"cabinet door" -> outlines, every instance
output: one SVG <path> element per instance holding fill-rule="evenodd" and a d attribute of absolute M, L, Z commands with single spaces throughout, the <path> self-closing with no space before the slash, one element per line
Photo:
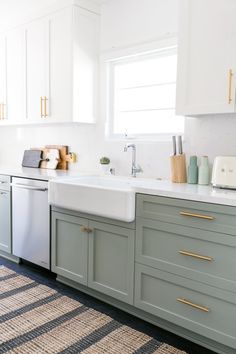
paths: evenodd
<path fill-rule="evenodd" d="M 178 63 L 177 94 L 176 107 L 177 114 L 188 115 L 223 113 L 235 112 L 235 81 L 236 67 L 235 63 L 236 55 L 236 39 L 235 22 L 236 4 L 235 0 L 207 0 L 181 0 L 180 13 Z M 231 74 L 232 69 L 233 77 Z"/>
<path fill-rule="evenodd" d="M 22 122 L 25 117 L 26 111 L 26 83 L 25 50 L 25 32 L 23 28 L 22 28 L 11 31 L 7 35 L 7 103 L 6 112 L 9 123 L 18 123 Z"/>
<path fill-rule="evenodd" d="M 99 31 L 99 18 L 97 15 L 78 7 L 74 7 L 73 10 L 73 117 L 74 121 L 84 123 L 94 123 L 96 119 L 97 101 L 98 73 Z"/>
<path fill-rule="evenodd" d="M 35 21 L 26 27 L 26 40 L 27 46 L 26 50 L 27 76 L 27 119 L 30 121 L 36 121 L 41 122 L 47 118 L 50 114 L 49 105 L 50 101 L 49 100 L 49 29 L 50 23 L 48 19 L 44 19 L 42 20 Z"/>
<path fill-rule="evenodd" d="M 3 36 L 0 36 L 0 80 L 0 121 L 4 121 L 2 120 L 6 119 L 6 36 L 2 35 Z"/>
<path fill-rule="evenodd" d="M 2 191 L 0 191 L 0 243 L 0 250 L 4 251 L 8 253 L 11 253 L 11 222 L 10 209 L 11 211 L 10 204 L 10 192 Z"/>
<path fill-rule="evenodd" d="M 88 286 L 105 294 L 127 303 L 133 304 L 133 287 L 134 265 L 134 231 L 124 228 L 97 222 L 89 221 L 89 227 L 94 231 L 89 234 L 89 263 Z"/>
<path fill-rule="evenodd" d="M 60 213 L 54 212 L 52 214 L 52 271 L 58 274 L 81 284 L 87 285 L 87 268 L 88 246 L 88 233 L 81 231 L 81 227 L 86 226 L 88 222 L 86 219 L 76 217 Z"/>
<path fill-rule="evenodd" d="M 72 72 L 73 68 L 72 63 L 72 8 L 67 8 L 60 11 L 53 15 L 50 20 L 50 93 L 51 91 L 50 98 L 51 118 L 52 122 L 65 122 L 72 121 Z"/>

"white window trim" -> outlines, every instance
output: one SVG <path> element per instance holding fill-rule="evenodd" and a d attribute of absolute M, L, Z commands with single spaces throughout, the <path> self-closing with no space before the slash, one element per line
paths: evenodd
<path fill-rule="evenodd" d="M 110 78 L 110 74 L 114 72 L 114 63 L 119 62 L 119 59 L 123 63 L 131 61 L 135 56 L 136 58 L 151 54 L 150 55 L 154 54 L 158 52 L 163 48 L 163 53 L 177 48 L 177 36 L 171 37 L 167 36 L 167 37 L 150 43 L 146 43 L 138 46 L 122 49 L 118 49 L 102 54 L 101 59 L 105 67 L 105 78 L 106 86 L 105 99 L 106 105 L 105 110 L 106 114 L 105 137 L 107 141 L 128 141 L 132 140 L 146 142 L 144 141 L 150 142 L 154 141 L 165 142 L 171 141 L 173 135 L 177 135 L 174 130 L 173 133 L 151 134 L 137 134 L 133 135 L 115 134 L 113 132 L 113 124 L 114 112 L 111 110 L 114 109 L 114 104 L 113 100 L 114 94 L 112 80 L 115 76 L 113 74 Z"/>

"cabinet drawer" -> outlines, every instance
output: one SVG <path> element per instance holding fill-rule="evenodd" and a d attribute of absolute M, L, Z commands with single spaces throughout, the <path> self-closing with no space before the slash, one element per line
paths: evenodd
<path fill-rule="evenodd" d="M 10 181 L 11 177 L 6 175 L 0 175 L 0 190 L 5 190 L 10 191 Z"/>
<path fill-rule="evenodd" d="M 135 270 L 135 303 L 136 307 L 183 327 L 231 347 L 236 349 L 236 329 L 235 325 L 236 311 L 235 294 L 221 290 L 168 273 L 141 265 L 136 263 Z"/>
<path fill-rule="evenodd" d="M 236 292 L 236 237 L 234 236 L 182 226 L 141 218 L 137 218 L 136 243 L 136 261 L 145 265 L 161 269 L 215 286 Z"/>
<path fill-rule="evenodd" d="M 137 197 L 137 216 L 139 216 L 151 219 L 177 224 L 179 224 L 196 228 L 234 235 L 236 235 L 236 209 L 235 207 L 199 202 L 185 200 L 165 197 L 152 196 L 139 194 Z"/>

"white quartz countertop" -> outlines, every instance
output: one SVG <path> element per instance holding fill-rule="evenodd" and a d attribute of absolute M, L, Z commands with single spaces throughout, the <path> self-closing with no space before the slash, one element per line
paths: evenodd
<path fill-rule="evenodd" d="M 46 181 L 63 177 L 63 178 L 68 177 L 78 176 L 80 174 L 79 173 L 75 171 L 63 170 L 54 170 L 38 168 L 31 168 L 19 166 L 15 167 L 4 166 L 0 166 L 0 174 L 2 175 L 6 175 L 18 177 L 37 179 L 42 180 L 46 180 Z"/>
<path fill-rule="evenodd" d="M 183 183 L 173 183 L 167 180 L 160 180 L 149 178 L 136 178 L 126 177 L 112 176 L 107 178 L 122 179 L 129 179 L 129 182 L 135 192 L 144 194 L 168 197 L 173 198 L 178 198 L 188 200 L 205 202 L 209 203 L 227 205 L 232 206 L 236 206 L 236 191 L 223 189 L 214 188 L 211 186 L 194 185 Z M 91 175 L 91 173 L 78 171 L 72 171 L 54 170 L 35 168 L 28 168 L 19 166 L 17 167 L 0 166 L 0 174 L 26 178 L 45 180 L 56 180 L 60 181 L 60 178 L 65 184 L 67 177 L 72 178 L 87 175 Z"/>
<path fill-rule="evenodd" d="M 216 188 L 211 187 L 213 186 L 193 185 L 185 183 L 173 183 L 169 181 L 161 181 L 152 179 L 143 181 L 137 179 L 134 186 L 136 194 L 138 193 L 176 198 L 188 200 L 205 202 L 210 203 L 226 205 L 232 206 L 236 206 L 236 191 Z"/>

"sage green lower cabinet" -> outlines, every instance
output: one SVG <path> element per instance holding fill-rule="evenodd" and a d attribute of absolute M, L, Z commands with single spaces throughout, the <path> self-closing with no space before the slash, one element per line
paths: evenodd
<path fill-rule="evenodd" d="M 137 194 L 136 223 L 135 272 L 135 293 L 134 302 L 136 307 L 150 314 L 189 330 L 193 333 L 214 341 L 217 349 L 222 343 L 226 348 L 215 350 L 220 353 L 236 353 L 236 271 L 236 208 L 231 206 L 219 205 L 194 201 L 190 201 L 172 198 Z"/>
<path fill-rule="evenodd" d="M 0 175 L 0 251 L 3 251 L 8 254 L 11 254 L 12 248 L 11 227 L 11 198 L 10 185 L 11 177 L 6 175 Z"/>
<path fill-rule="evenodd" d="M 236 314 L 236 300 L 235 293 L 229 292 L 209 286 L 166 272 L 136 263 L 135 268 L 135 306 L 145 311 L 155 315 L 168 321 L 223 344 L 236 349 L 236 328 L 235 324 Z"/>
<path fill-rule="evenodd" d="M 52 214 L 52 271 L 59 275 L 78 283 L 85 285 L 102 293 L 127 303 L 133 304 L 134 272 L 134 243 L 135 233 L 133 229 L 126 228 L 116 225 L 95 221 L 88 219 L 53 211 Z"/>
<path fill-rule="evenodd" d="M 137 194 L 136 219 L 132 224 L 52 207 L 52 270 L 58 274 L 58 280 L 74 287 L 150 322 L 173 332 L 221 354 L 236 354 L 236 207 L 163 197 Z"/>
<path fill-rule="evenodd" d="M 52 212 L 52 217 L 52 271 L 76 282 L 87 285 L 87 275 L 88 271 L 87 267 L 88 257 L 88 237 L 87 233 L 83 232 L 83 227 L 88 225 L 87 219 L 85 219 L 56 212 Z"/>
<path fill-rule="evenodd" d="M 136 249 L 135 260 L 139 263 L 170 272 L 223 289 L 236 292 L 236 238 L 235 236 L 204 230 L 153 220 L 138 217 L 136 223 Z"/>
<path fill-rule="evenodd" d="M 89 227 L 94 231 L 89 234 L 89 250 L 88 285 L 89 287 L 127 303 L 133 304 L 133 288 L 134 266 L 134 231 L 129 229 L 103 223 L 89 221 Z"/>

